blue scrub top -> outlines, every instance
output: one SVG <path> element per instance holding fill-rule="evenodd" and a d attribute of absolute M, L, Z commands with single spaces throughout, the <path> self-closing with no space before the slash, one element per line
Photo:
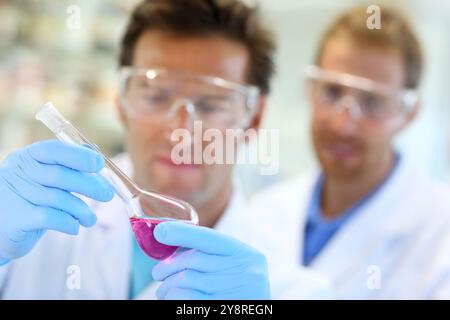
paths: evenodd
<path fill-rule="evenodd" d="M 152 274 L 152 270 L 154 266 L 158 263 L 158 261 L 150 258 L 141 250 L 135 238 L 134 234 L 132 234 L 132 248 L 131 252 L 132 256 L 131 263 L 130 288 L 129 293 L 129 298 L 132 299 L 139 295 L 153 280 Z"/>
<path fill-rule="evenodd" d="M 394 166 L 386 177 L 367 195 L 342 214 L 335 218 L 331 219 L 324 217 L 321 207 L 321 198 L 324 178 L 322 173 L 319 177 L 315 184 L 307 213 L 307 220 L 305 228 L 305 235 L 303 253 L 303 262 L 304 266 L 308 266 L 330 240 L 336 232 L 356 214 L 360 209 L 366 205 L 391 177 L 398 166 L 400 159 L 400 155 L 396 154 Z"/>

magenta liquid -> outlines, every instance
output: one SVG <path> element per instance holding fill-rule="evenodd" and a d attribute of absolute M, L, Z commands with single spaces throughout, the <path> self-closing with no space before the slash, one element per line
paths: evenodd
<path fill-rule="evenodd" d="M 162 244 L 156 240 L 153 234 L 155 226 L 164 220 L 159 220 L 144 218 L 131 217 L 130 220 L 132 227 L 134 233 L 137 241 L 141 249 L 150 257 L 154 259 L 161 260 L 165 259 L 171 255 L 177 250 L 178 246 L 171 246 Z"/>

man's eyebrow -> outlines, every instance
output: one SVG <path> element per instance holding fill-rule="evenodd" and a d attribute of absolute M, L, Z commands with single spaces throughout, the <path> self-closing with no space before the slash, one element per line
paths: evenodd
<path fill-rule="evenodd" d="M 169 90 L 170 88 L 171 87 L 167 84 L 156 83 L 147 81 L 143 81 L 139 82 L 139 84 L 141 87 L 154 89 L 163 90 Z"/>
<path fill-rule="evenodd" d="M 230 99 L 230 95 L 218 93 L 209 93 L 205 92 L 207 93 L 203 93 L 200 95 L 204 98 L 211 99 L 224 100 L 228 100 Z"/>

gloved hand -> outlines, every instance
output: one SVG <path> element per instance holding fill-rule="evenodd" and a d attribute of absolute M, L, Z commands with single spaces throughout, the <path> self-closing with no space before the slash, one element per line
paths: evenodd
<path fill-rule="evenodd" d="M 158 281 L 163 281 L 156 293 L 158 299 L 270 299 L 270 293 L 267 264 L 265 256 L 251 247 L 231 237 L 209 228 L 201 227 L 179 222 L 165 222 L 157 225 L 154 231 L 155 238 L 162 243 L 191 249 L 176 254 L 158 263 L 152 270 L 153 278 Z"/>
<path fill-rule="evenodd" d="M 95 224 L 96 217 L 89 207 L 80 199 L 70 192 L 74 192 L 101 201 L 108 201 L 112 199 L 114 192 L 111 186 L 100 176 L 92 174 L 101 170 L 105 164 L 103 158 L 93 150 L 86 147 L 77 146 L 54 140 L 50 140 L 36 143 L 11 153 L 0 166 L 0 265 L 26 254 L 31 250 L 46 230 L 54 230 L 73 235 L 78 233 L 79 225 L 89 227 Z"/>

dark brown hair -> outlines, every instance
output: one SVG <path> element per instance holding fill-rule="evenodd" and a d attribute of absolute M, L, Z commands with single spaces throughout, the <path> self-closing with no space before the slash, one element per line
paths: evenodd
<path fill-rule="evenodd" d="M 247 72 L 247 79 L 248 83 L 258 86 L 263 93 L 268 93 L 270 80 L 274 72 L 273 56 L 275 48 L 272 34 L 262 26 L 257 8 L 252 8 L 237 0 L 144 0 L 134 10 L 129 21 L 121 44 L 120 59 L 120 66 L 132 65 L 133 53 L 138 39 L 142 33 L 148 30 L 158 30 L 167 31 L 182 36 L 205 36 L 218 35 L 236 41 L 245 45 L 249 53 L 249 64 Z"/>
<path fill-rule="evenodd" d="M 370 15 L 367 12 L 367 7 L 363 6 L 357 6 L 343 13 L 329 28 L 322 39 L 316 57 L 316 64 L 319 66 L 326 46 L 330 39 L 341 34 L 348 36 L 358 44 L 371 46 L 386 49 L 394 49 L 399 51 L 402 57 L 405 73 L 405 87 L 414 89 L 418 87 L 423 67 L 423 60 L 421 47 L 415 34 L 405 18 L 398 13 L 391 9 L 380 7 L 381 17 L 381 29 L 369 29 L 367 26 L 367 20 Z"/>

